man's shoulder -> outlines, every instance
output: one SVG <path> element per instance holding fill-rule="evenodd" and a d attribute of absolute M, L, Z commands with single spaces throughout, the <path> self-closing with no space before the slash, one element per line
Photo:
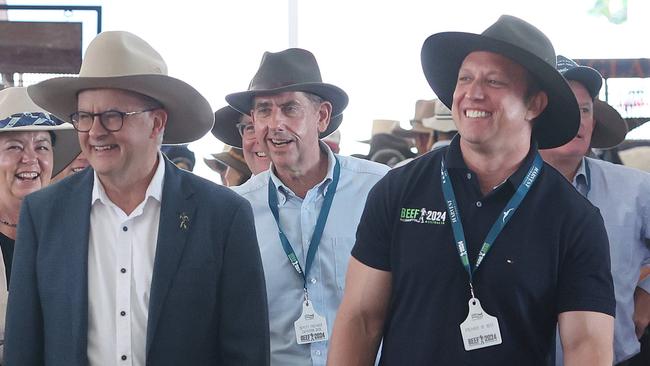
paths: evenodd
<path fill-rule="evenodd" d="M 631 179 L 635 181 L 646 182 L 650 182 L 650 173 L 631 167 L 626 166 L 624 165 L 616 164 L 603 160 L 590 158 L 586 158 L 591 170 L 596 170 L 601 171 L 604 176 L 618 183 L 626 183 Z M 620 179 L 624 179 L 624 181 L 619 182 Z"/>
<path fill-rule="evenodd" d="M 172 199 L 181 199 L 182 195 L 192 194 L 192 199 L 197 202 L 199 206 L 207 207 L 211 207 L 218 211 L 235 209 L 243 204 L 247 204 L 244 199 L 226 187 L 217 184 L 193 173 L 174 167 L 180 181 L 180 187 L 174 184 L 168 186 L 167 181 L 163 187 L 163 198 Z M 163 199 L 161 208 L 165 206 L 165 200 Z M 182 190 L 178 191 L 178 187 Z"/>
<path fill-rule="evenodd" d="M 341 165 L 342 171 L 347 171 L 354 174 L 361 174 L 380 178 L 384 176 L 390 169 L 388 166 L 375 162 L 350 156 L 336 155 Z"/>
<path fill-rule="evenodd" d="M 37 203 L 54 202 L 58 199 L 65 199 L 69 194 L 79 198 L 84 190 L 91 191 L 93 182 L 93 171 L 90 167 L 80 172 L 67 177 L 55 183 L 49 185 L 28 195 L 26 199 L 37 204 Z"/>
<path fill-rule="evenodd" d="M 268 188 L 269 174 L 269 170 L 265 171 L 253 176 L 247 181 L 241 185 L 232 187 L 230 187 L 230 190 L 247 199 L 250 200 L 259 192 L 265 192 Z"/>

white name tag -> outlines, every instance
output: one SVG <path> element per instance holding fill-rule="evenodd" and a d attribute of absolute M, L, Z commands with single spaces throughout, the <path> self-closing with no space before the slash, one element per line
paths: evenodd
<path fill-rule="evenodd" d="M 303 302 L 302 314 L 299 319 L 294 322 L 297 344 L 306 344 L 328 340 L 328 335 L 327 324 L 325 318 L 317 314 L 314 309 L 311 301 L 307 300 Z"/>
<path fill-rule="evenodd" d="M 465 321 L 460 324 L 460 328 L 464 344 L 465 351 L 468 351 L 501 344 L 502 340 L 497 318 L 489 315 L 483 310 L 478 299 L 474 298 L 469 300 L 469 312 Z"/>

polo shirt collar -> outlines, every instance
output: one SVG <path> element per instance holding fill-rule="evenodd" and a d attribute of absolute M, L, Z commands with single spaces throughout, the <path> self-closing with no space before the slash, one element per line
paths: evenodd
<path fill-rule="evenodd" d="M 315 186 L 318 190 L 318 194 L 323 196 L 327 193 L 327 188 L 332 181 L 335 163 L 335 158 L 334 154 L 326 144 L 319 140 L 319 148 L 327 154 L 328 163 L 328 167 L 326 175 L 322 181 L 310 189 L 314 189 Z M 269 171 L 270 177 L 276 188 L 278 196 L 278 202 L 279 206 L 284 205 L 289 198 L 294 197 L 298 197 L 290 188 L 285 185 L 275 173 L 275 170 L 272 163 Z"/>
<path fill-rule="evenodd" d="M 445 164 L 448 169 L 459 169 L 469 171 L 469 170 L 462 156 L 460 145 L 460 136 L 458 133 L 452 140 L 445 155 Z M 506 181 L 510 183 L 512 187 L 516 189 L 525 177 L 533 162 L 538 151 L 536 142 L 532 139 L 530 149 L 528 153 L 520 166 Z"/>

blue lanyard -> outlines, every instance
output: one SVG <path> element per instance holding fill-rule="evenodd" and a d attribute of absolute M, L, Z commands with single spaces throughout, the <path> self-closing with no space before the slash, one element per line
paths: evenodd
<path fill-rule="evenodd" d="M 497 237 L 518 208 L 532 186 L 539 174 L 543 165 L 543 161 L 538 152 L 533 163 L 517 190 L 491 228 L 484 241 L 477 258 L 476 263 L 473 269 L 470 266 L 465 237 L 460 215 L 451 181 L 443 160 L 441 164 L 441 178 L 444 198 L 447 204 L 447 210 L 451 221 L 452 229 L 461 262 L 469 276 L 470 291 L 473 298 L 473 275 L 476 271 L 485 257 Z"/>
<path fill-rule="evenodd" d="M 316 254 L 325 226 L 338 184 L 340 176 L 340 165 L 337 157 L 335 156 L 335 163 L 332 182 L 328 186 L 324 199 L 309 246 L 305 264 L 305 270 L 303 270 L 293 249 L 288 239 L 280 226 L 278 206 L 277 191 L 276 187 L 269 176 L 268 202 L 269 207 L 272 212 L 279 230 L 279 237 L 284 250 L 291 264 L 298 274 L 302 276 L 305 292 L 307 287 L 306 283 L 308 274 L 310 270 Z"/>
<path fill-rule="evenodd" d="M 584 160 L 586 181 L 586 187 L 585 198 L 587 198 L 591 188 L 591 179 L 590 168 L 588 162 L 586 158 L 583 158 Z"/>

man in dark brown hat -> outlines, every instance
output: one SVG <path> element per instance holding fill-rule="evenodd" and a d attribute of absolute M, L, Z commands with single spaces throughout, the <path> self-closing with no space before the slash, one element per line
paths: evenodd
<path fill-rule="evenodd" d="M 586 198 L 599 209 L 604 221 L 610 243 L 611 266 L 616 298 L 616 310 L 614 340 L 614 363 L 624 365 L 634 365 L 633 357 L 640 351 L 639 339 L 647 327 L 650 315 L 650 279 L 638 282 L 640 272 L 645 263 L 650 263 L 650 185 L 650 174 L 631 168 L 588 157 L 590 148 L 606 149 L 615 147 L 625 139 L 627 128 L 625 121 L 615 109 L 597 98 L 602 84 L 602 77 L 598 71 L 592 68 L 579 65 L 572 60 L 558 55 L 557 67 L 567 80 L 577 99 L 581 113 L 580 127 L 574 139 L 559 147 L 540 151 L 544 160 L 559 171 Z M 562 357 L 557 357 L 558 365 L 562 365 Z M 559 346 L 556 356 L 563 355 Z"/>
<path fill-rule="evenodd" d="M 504 16 L 481 34 L 448 32 L 431 35 L 424 43 L 421 55 L 424 73 L 434 92 L 450 108 L 459 133 L 448 148 L 439 149 L 387 174 L 370 193 L 359 227 L 348 273 L 347 286 L 335 326 L 329 358 L 330 365 L 370 365 L 382 339 L 381 364 L 428 365 L 553 365 L 555 329 L 558 321 L 566 365 L 611 365 L 614 301 L 606 231 L 598 210 L 581 197 L 559 173 L 543 162 L 536 149 L 560 146 L 574 137 L 579 123 L 579 110 L 570 87 L 555 68 L 555 51 L 546 36 L 533 26 L 512 16 Z"/>
<path fill-rule="evenodd" d="M 345 273 L 354 241 L 356 229 L 368 191 L 387 171 L 388 167 L 373 162 L 334 154 L 327 145 L 319 140 L 336 130 L 341 122 L 340 116 L 348 102 L 347 94 L 336 86 L 322 82 L 318 65 L 313 54 L 303 49 L 292 48 L 276 53 L 265 52 L 259 68 L 247 91 L 228 95 L 226 99 L 232 107 L 245 114 L 250 114 L 255 138 L 271 161 L 271 169 L 256 175 L 234 190 L 250 201 L 253 208 L 267 286 L 271 341 L 271 363 L 275 365 L 325 365 L 330 334 L 345 284 Z"/>

